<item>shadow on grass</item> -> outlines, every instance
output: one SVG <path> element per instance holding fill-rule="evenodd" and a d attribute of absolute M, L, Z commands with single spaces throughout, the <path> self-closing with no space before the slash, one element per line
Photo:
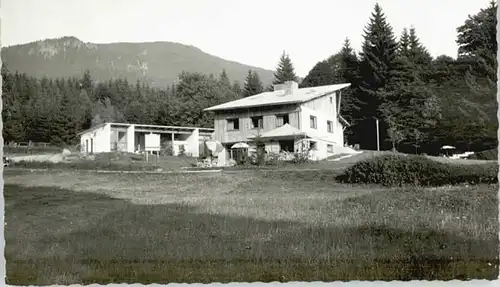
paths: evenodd
<path fill-rule="evenodd" d="M 197 213 L 197 208 L 180 205 L 136 205 L 124 200 L 111 198 L 99 194 L 44 187 L 29 188 L 5 184 L 4 194 L 6 201 L 6 237 L 7 283 L 14 285 L 42 284 L 141 283 L 262 281 L 407 280 L 496 279 L 498 275 L 498 240 L 496 236 L 482 241 L 462 238 L 453 234 L 421 228 L 413 232 L 382 226 L 352 226 L 325 228 L 315 228 L 292 222 L 258 220 L 249 218 Z"/>

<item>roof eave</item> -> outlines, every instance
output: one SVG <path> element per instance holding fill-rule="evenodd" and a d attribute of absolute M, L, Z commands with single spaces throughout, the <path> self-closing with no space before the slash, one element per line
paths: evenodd
<path fill-rule="evenodd" d="M 109 123 L 105 122 L 100 124 L 99 124 L 95 126 L 80 132 L 75 135 L 79 136 L 81 135 L 92 131 L 106 125 L 107 124 Z"/>
<path fill-rule="evenodd" d="M 260 104 L 250 105 L 246 105 L 229 107 L 217 108 L 217 106 L 204 109 L 204 111 L 219 111 L 228 110 L 243 109 L 260 107 L 265 106 L 269 106 L 288 105 L 299 104 L 303 102 L 303 101 L 296 100 L 294 101 L 280 102 L 274 103 Z"/>
<path fill-rule="evenodd" d="M 350 126 L 352 125 L 344 118 L 340 115 L 339 114 L 339 118 L 345 125 Z"/>
<path fill-rule="evenodd" d="M 258 107 L 265 106 L 281 105 L 288 104 L 301 104 L 318 98 L 335 92 L 349 87 L 351 86 L 351 83 L 344 83 L 344 87 L 337 88 L 333 90 L 326 92 L 312 98 L 303 100 L 298 100 L 282 102 L 271 103 L 265 104 L 247 105 L 239 106 L 227 107 L 223 107 L 219 108 L 220 105 L 215 106 L 204 109 L 203 111 L 217 111 L 228 110 L 241 109 Z M 259 96 L 260 94 L 252 96 L 252 97 Z"/>

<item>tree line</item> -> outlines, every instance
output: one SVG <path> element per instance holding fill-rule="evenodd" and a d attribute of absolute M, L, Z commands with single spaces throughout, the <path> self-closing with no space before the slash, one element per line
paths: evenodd
<path fill-rule="evenodd" d="M 375 118 L 380 122 L 381 149 L 395 149 L 406 152 L 420 152 L 435 153 L 441 145 L 452 144 L 462 149 L 482 150 L 497 147 L 496 62 L 496 2 L 491 2 L 488 7 L 469 17 L 457 30 L 458 55 L 456 59 L 444 55 L 433 58 L 420 40 L 415 28 L 404 29 L 400 36 L 396 37 L 380 6 L 376 4 L 363 35 L 364 39 L 360 52 L 356 52 L 348 39 L 344 39 L 343 48 L 327 59 L 319 61 L 301 82 L 299 87 L 307 87 L 351 82 L 351 87 L 343 91 L 341 113 L 353 125 L 345 131 L 347 143 L 358 144 L 364 149 L 376 149 Z M 125 122 L 149 124 L 213 127 L 213 115 L 202 111 L 206 107 L 272 90 L 272 86 L 264 87 L 256 72 L 250 70 L 243 85 L 229 80 L 225 70 L 217 76 L 183 72 L 177 81 L 166 89 L 156 89 L 138 81 L 132 84 L 123 79 L 115 79 L 104 82 L 94 81 L 87 70 L 82 76 L 56 79 L 37 79 L 8 69 L 8 63 L 4 63 L 1 72 L 3 80 L 3 133 L 5 141 L 22 141 L 49 142 L 59 145 L 78 143 L 77 133 L 103 122 Z M 290 80 L 298 81 L 291 59 L 284 51 L 276 68 L 274 85 Z"/>

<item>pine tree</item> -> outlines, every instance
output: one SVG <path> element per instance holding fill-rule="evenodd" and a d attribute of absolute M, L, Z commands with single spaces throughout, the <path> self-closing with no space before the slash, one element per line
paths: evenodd
<path fill-rule="evenodd" d="M 63 95 L 60 105 L 60 109 L 55 113 L 54 113 L 51 121 L 50 132 L 50 142 L 56 145 L 62 146 L 74 143 L 74 140 L 78 131 L 78 130 L 70 111 L 70 100 L 67 95 Z"/>
<path fill-rule="evenodd" d="M 457 28 L 458 35 L 457 40 L 459 47 L 457 60 L 468 64 L 468 68 L 465 74 L 465 80 L 470 92 L 468 96 L 464 97 L 464 101 L 468 103 L 468 109 L 477 114 L 476 119 L 477 125 L 482 127 L 485 137 L 492 139 L 496 137 L 498 122 L 496 114 L 498 109 L 496 100 L 497 86 L 497 43 L 496 39 L 497 11 L 497 5 L 495 1 L 491 1 L 489 5 L 486 9 L 482 9 L 476 14 L 469 17 L 464 24 Z"/>
<path fill-rule="evenodd" d="M 276 71 L 274 74 L 274 78 L 273 84 L 282 84 L 287 81 L 293 81 L 298 82 L 298 79 L 295 73 L 293 65 L 290 58 L 288 54 L 287 55 L 284 51 L 280 58 Z"/>
<path fill-rule="evenodd" d="M 242 91 L 243 92 L 241 87 L 238 81 L 235 81 L 232 86 L 232 89 L 233 91 L 237 96 L 239 99 L 242 95 Z"/>
<path fill-rule="evenodd" d="M 390 77 L 390 71 L 394 66 L 396 59 L 398 45 L 394 36 L 392 27 L 388 24 L 379 4 L 377 3 L 367 28 L 365 30 L 364 40 L 362 48 L 361 59 L 361 75 L 363 79 L 361 85 L 361 89 L 366 93 L 371 112 L 370 110 L 366 116 L 376 116 L 376 109 L 382 101 L 377 95 L 377 91 L 385 87 Z"/>
<path fill-rule="evenodd" d="M 224 86 L 230 87 L 231 85 L 230 81 L 224 68 L 221 73 L 219 78 L 219 82 Z"/>
<path fill-rule="evenodd" d="M 334 75 L 333 70 L 330 64 L 326 61 L 321 61 L 316 64 L 309 72 L 301 83 L 301 88 L 327 85 L 334 84 Z"/>
<path fill-rule="evenodd" d="M 93 105 L 92 110 L 92 126 L 94 126 L 106 122 L 124 122 L 125 120 L 123 115 L 117 108 L 113 106 L 109 98 L 102 101 L 98 101 Z"/>
<path fill-rule="evenodd" d="M 429 131 L 435 127 L 436 121 L 440 116 L 440 105 L 432 91 L 428 86 L 423 79 L 423 71 L 425 67 L 423 62 L 418 60 L 425 54 L 426 50 L 419 44 L 414 32 L 408 33 L 404 31 L 400 39 L 400 48 L 398 52 L 396 60 L 390 73 L 390 79 L 383 91 L 383 96 L 384 102 L 379 107 L 387 128 L 388 136 L 386 140 L 392 144 L 392 148 L 395 149 L 397 144 L 405 140 L 410 142 L 414 145 L 418 145 L 429 136 Z"/>
<path fill-rule="evenodd" d="M 412 27 L 409 34 L 409 54 L 408 56 L 411 60 L 414 63 L 421 69 L 428 69 L 433 59 L 428 51 L 421 43 L 416 33 L 416 29 Z"/>
<path fill-rule="evenodd" d="M 486 9 L 482 9 L 478 14 L 469 17 L 462 26 L 457 28 L 458 33 L 457 42 L 459 45 L 458 55 L 459 59 L 472 61 L 467 73 L 466 78 L 468 84 L 471 89 L 478 94 L 486 94 L 492 97 L 495 93 L 496 87 L 496 68 L 497 64 L 496 59 L 497 46 L 496 37 L 496 17 L 497 5 L 493 0 Z"/>
<path fill-rule="evenodd" d="M 410 46 L 410 36 L 407 28 L 403 28 L 402 34 L 399 40 L 399 47 L 398 51 L 401 56 L 408 57 L 408 58 L 411 57 Z"/>
<path fill-rule="evenodd" d="M 346 120 L 354 124 L 356 123 L 356 119 L 360 117 L 359 113 L 360 109 L 360 103 L 355 95 L 358 93 L 359 77 L 358 73 L 359 65 L 359 61 L 355 52 L 351 47 L 349 39 L 346 38 L 342 48 L 338 55 L 339 55 L 339 67 L 337 73 L 337 79 L 338 83 L 349 83 L 351 84 L 350 88 L 343 91 L 342 94 L 340 112 Z M 352 134 L 349 128 L 346 133 L 346 136 Z"/>
<path fill-rule="evenodd" d="M 247 97 L 255 95 L 263 92 L 263 87 L 260 78 L 256 72 L 252 72 L 250 69 L 245 80 L 243 91 L 243 97 Z"/>
<path fill-rule="evenodd" d="M 362 80 L 359 85 L 360 90 L 357 94 L 357 99 L 360 105 L 362 118 L 358 119 L 360 122 L 364 120 L 365 124 L 357 126 L 355 134 L 364 135 L 363 137 L 356 140 L 361 143 L 362 147 L 374 149 L 376 146 L 376 132 L 373 126 L 374 121 L 373 117 L 382 118 L 382 114 L 380 108 L 384 102 L 384 98 L 386 86 L 390 80 L 391 72 L 395 65 L 398 46 L 392 28 L 387 21 L 379 4 L 376 4 L 369 23 L 365 30 L 362 48 L 360 66 L 360 76 Z M 386 137 L 386 125 L 380 124 L 380 135 L 381 141 Z"/>

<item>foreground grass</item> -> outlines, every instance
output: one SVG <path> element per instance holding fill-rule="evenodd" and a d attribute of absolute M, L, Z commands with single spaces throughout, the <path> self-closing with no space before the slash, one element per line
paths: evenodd
<path fill-rule="evenodd" d="M 11 284 L 132 283 L 264 281 L 294 281 L 452 279 L 496 279 L 498 275 L 498 216 L 497 186 L 456 187 L 424 189 L 384 189 L 374 186 L 351 186 L 335 184 L 327 175 L 313 177 L 261 172 L 184 175 L 109 175 L 103 176 L 74 172 L 41 172 L 23 173 L 6 171 L 5 175 L 7 283 Z"/>

